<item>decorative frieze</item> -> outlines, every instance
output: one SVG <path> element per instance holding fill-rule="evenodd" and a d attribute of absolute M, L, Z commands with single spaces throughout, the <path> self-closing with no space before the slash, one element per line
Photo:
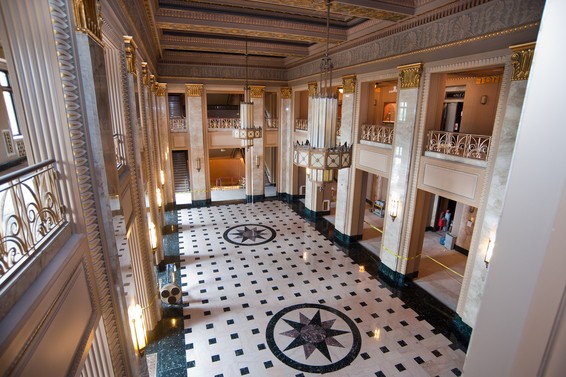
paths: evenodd
<path fill-rule="evenodd" d="M 100 1 L 94 0 L 73 0 L 73 7 L 76 30 L 88 34 L 94 38 L 100 43 L 102 43 L 102 18 Z"/>
<path fill-rule="evenodd" d="M 342 77 L 343 85 L 343 93 L 346 94 L 350 93 L 351 94 L 355 93 L 357 79 L 356 75 L 347 75 L 349 76 L 344 76 Z"/>
<path fill-rule="evenodd" d="M 511 58 L 511 63 L 513 68 L 512 81 L 523 80 L 528 80 L 532 61 L 535 47 L 535 42 L 517 45 L 511 46 L 510 47 L 513 51 Z"/>
<path fill-rule="evenodd" d="M 136 64 L 136 44 L 131 36 L 124 36 L 125 49 L 126 59 L 127 64 L 126 67 L 129 74 L 137 75 Z"/>
<path fill-rule="evenodd" d="M 309 97 L 315 96 L 317 92 L 318 88 L 318 84 L 315 82 L 309 82 L 308 85 L 308 93 Z"/>
<path fill-rule="evenodd" d="M 482 77 L 476 78 L 476 85 L 491 84 L 499 83 L 501 80 L 501 76 L 486 76 Z"/>
<path fill-rule="evenodd" d="M 401 88 L 405 89 L 406 88 L 418 88 L 420 84 L 420 80 L 422 72 L 422 63 L 416 63 L 414 64 L 399 66 L 398 69 L 400 70 L 400 74 Z"/>
<path fill-rule="evenodd" d="M 250 91 L 252 99 L 253 98 L 262 98 L 264 97 L 265 87 L 263 86 L 250 86 Z"/>
<path fill-rule="evenodd" d="M 202 84 L 185 84 L 185 91 L 187 96 L 190 97 L 201 97 L 203 92 L 203 89 L 204 85 Z"/>
<path fill-rule="evenodd" d="M 281 99 L 290 99 L 292 94 L 292 88 L 290 87 L 282 87 L 280 90 L 281 95 Z"/>

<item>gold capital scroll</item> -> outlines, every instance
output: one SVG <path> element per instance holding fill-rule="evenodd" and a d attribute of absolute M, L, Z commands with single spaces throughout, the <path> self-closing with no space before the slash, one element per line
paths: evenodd
<path fill-rule="evenodd" d="M 420 80 L 422 72 L 422 63 L 416 63 L 412 64 L 406 65 L 396 67 L 400 70 L 401 88 L 418 88 L 420 84 Z"/>
<path fill-rule="evenodd" d="M 144 86 L 148 86 L 149 84 L 149 77 L 148 66 L 147 68 L 148 63 L 147 62 L 143 62 L 141 63 L 142 71 L 142 82 Z"/>
<path fill-rule="evenodd" d="M 343 85 L 343 93 L 345 94 L 349 93 L 351 94 L 355 93 L 356 83 L 357 83 L 357 79 L 356 75 L 348 75 L 342 77 Z"/>
<path fill-rule="evenodd" d="M 511 58 L 511 62 L 513 69 L 512 77 L 512 81 L 524 80 L 528 80 L 535 47 L 535 42 L 530 42 L 532 43 L 527 43 L 518 45 L 510 46 L 513 51 Z"/>
<path fill-rule="evenodd" d="M 263 86 L 250 86 L 250 93 L 252 98 L 263 98 L 264 96 L 265 87 Z"/>
<path fill-rule="evenodd" d="M 308 96 L 311 97 L 316 95 L 317 94 L 318 86 L 317 82 L 309 82 L 308 85 Z"/>
<path fill-rule="evenodd" d="M 201 97 L 203 92 L 203 89 L 204 85 L 202 84 L 185 84 L 185 88 L 186 94 L 189 97 Z"/>
<path fill-rule="evenodd" d="M 158 86 L 156 92 L 156 96 L 165 96 L 167 92 L 167 84 L 165 83 L 158 83 Z"/>
<path fill-rule="evenodd" d="M 136 44 L 131 36 L 124 36 L 125 50 L 126 59 L 127 65 L 127 71 L 137 77 L 136 62 Z"/>
<path fill-rule="evenodd" d="M 292 88 L 288 87 L 282 87 L 281 89 L 280 87 L 281 99 L 290 99 L 292 94 Z"/>
<path fill-rule="evenodd" d="M 73 7 L 76 30 L 88 34 L 100 42 L 102 41 L 102 19 L 100 2 L 96 0 L 73 0 Z"/>

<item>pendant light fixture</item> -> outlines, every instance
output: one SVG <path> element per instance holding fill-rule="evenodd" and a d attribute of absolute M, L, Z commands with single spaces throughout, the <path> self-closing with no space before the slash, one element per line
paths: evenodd
<path fill-rule="evenodd" d="M 253 145 L 255 138 L 262 138 L 262 127 L 254 127 L 253 103 L 251 100 L 250 88 L 248 82 L 248 43 L 246 38 L 245 49 L 245 75 L 244 96 L 244 100 L 240 104 L 240 126 L 241 127 L 234 129 L 233 136 L 241 140 L 243 146 L 247 149 Z"/>
<path fill-rule="evenodd" d="M 329 55 L 330 12 L 331 0 L 327 0 L 327 18 L 326 22 L 327 32 L 326 50 L 321 62 L 320 78 L 317 93 L 310 99 L 312 104 L 308 128 L 309 139 L 303 144 L 295 143 L 293 157 L 295 165 L 307 168 L 309 179 L 313 182 L 323 184 L 334 180 L 334 172 L 338 169 L 345 168 L 351 166 L 351 146 L 346 145 L 336 145 L 336 131 L 338 104 L 338 99 L 332 88 L 333 63 Z"/>

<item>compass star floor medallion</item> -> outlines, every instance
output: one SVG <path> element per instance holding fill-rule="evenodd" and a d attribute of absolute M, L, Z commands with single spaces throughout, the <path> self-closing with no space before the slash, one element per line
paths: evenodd
<path fill-rule="evenodd" d="M 285 364 L 301 371 L 313 373 L 326 373 L 339 370 L 349 365 L 357 356 L 361 347 L 361 338 L 358 328 L 351 319 L 341 312 L 333 308 L 318 304 L 301 304 L 288 307 L 274 315 L 267 326 L 266 339 L 269 347 L 274 355 Z"/>
<path fill-rule="evenodd" d="M 230 228 L 224 232 L 223 237 L 225 240 L 233 244 L 240 245 L 248 245 L 252 246 L 264 244 L 274 239 L 276 234 L 274 230 L 267 226 L 259 224 L 243 224 Z"/>

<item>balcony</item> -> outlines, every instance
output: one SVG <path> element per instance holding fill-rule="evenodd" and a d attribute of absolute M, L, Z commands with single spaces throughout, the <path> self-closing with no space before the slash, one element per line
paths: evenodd
<path fill-rule="evenodd" d="M 66 224 L 64 208 L 62 202 L 57 173 L 54 168 L 54 161 L 50 160 L 45 162 L 16 171 L 0 178 L 0 211 L 2 218 L 2 224 L 0 230 L 0 287 L 4 287 L 7 281 L 31 258 L 38 254 L 42 249 Z"/>
<path fill-rule="evenodd" d="M 208 129 L 211 130 L 230 130 L 241 127 L 240 126 L 240 118 L 209 118 L 208 121 Z"/>
<path fill-rule="evenodd" d="M 294 130 L 297 131 L 308 131 L 308 120 L 306 119 L 296 119 L 295 121 Z"/>
<path fill-rule="evenodd" d="M 184 117 L 172 117 L 170 118 L 169 119 L 169 124 L 170 132 L 174 133 L 185 132 L 187 131 L 186 123 Z"/>
<path fill-rule="evenodd" d="M 361 140 L 363 141 L 382 144 L 388 145 L 392 145 L 394 132 L 394 127 L 390 126 L 378 125 L 373 125 L 364 124 L 362 127 L 362 131 Z"/>
<path fill-rule="evenodd" d="M 427 135 L 427 142 L 425 148 L 425 155 L 429 155 L 433 157 L 441 157 L 444 155 L 450 159 L 454 159 L 452 157 L 470 159 L 484 162 L 488 160 L 491 140 L 491 136 L 469 134 L 430 130 Z M 479 164 L 483 166 L 483 162 Z"/>

